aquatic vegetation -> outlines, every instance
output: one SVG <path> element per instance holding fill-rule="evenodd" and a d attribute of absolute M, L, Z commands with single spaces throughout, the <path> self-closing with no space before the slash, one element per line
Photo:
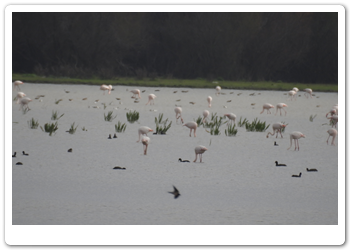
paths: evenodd
<path fill-rule="evenodd" d="M 75 133 L 78 126 L 74 127 L 75 123 L 74 121 L 72 125 L 71 123 L 71 126 L 69 130 L 66 132 L 69 132 L 69 134 L 74 134 Z"/>
<path fill-rule="evenodd" d="M 49 133 L 50 137 L 58 128 L 58 125 L 56 121 L 55 123 L 48 124 L 50 123 L 45 123 L 44 128 L 41 126 L 40 127 L 44 132 Z"/>
<path fill-rule="evenodd" d="M 227 123 L 229 121 L 222 122 L 223 119 L 225 119 L 225 117 L 221 117 L 217 116 L 217 113 L 212 113 L 211 116 L 210 121 L 207 122 L 203 124 L 203 127 L 206 128 L 212 128 L 210 129 L 217 127 L 217 129 L 223 124 Z"/>
<path fill-rule="evenodd" d="M 107 115 L 105 113 L 104 116 L 104 120 L 110 122 L 112 122 L 117 116 L 116 114 L 113 118 L 113 111 L 109 111 Z"/>
<path fill-rule="evenodd" d="M 87 130 L 84 125 L 82 128 L 82 131 L 87 131 Z"/>
<path fill-rule="evenodd" d="M 133 123 L 137 121 L 138 121 L 139 117 L 139 112 L 135 111 L 128 111 L 130 112 L 126 113 L 127 119 L 128 122 Z"/>
<path fill-rule="evenodd" d="M 126 124 L 124 122 L 122 125 L 120 121 L 118 121 L 118 124 L 115 124 L 115 131 L 119 133 L 124 132 L 126 128 Z"/>
<path fill-rule="evenodd" d="M 266 122 L 262 122 L 256 118 L 255 118 L 251 124 L 248 120 L 245 125 L 247 131 L 250 132 L 263 132 L 267 130 L 270 125 L 266 125 Z"/>
<path fill-rule="evenodd" d="M 58 103 L 64 99 L 62 99 L 56 100 L 55 98 L 55 104 L 60 104 Z"/>
<path fill-rule="evenodd" d="M 22 109 L 23 114 L 25 114 L 30 110 L 27 106 L 25 109 Z"/>
<path fill-rule="evenodd" d="M 240 117 L 240 119 L 237 125 L 240 127 L 246 126 L 245 125 L 248 121 L 245 117 L 243 121 L 242 122 L 242 117 Z"/>
<path fill-rule="evenodd" d="M 311 123 L 312 122 L 313 122 L 314 119 L 317 115 L 312 116 L 314 115 L 310 115 L 309 119 Z"/>
<path fill-rule="evenodd" d="M 200 115 L 197 119 L 194 119 L 194 120 L 197 124 L 199 128 L 201 125 L 203 125 L 203 121 L 202 123 L 203 119 Z"/>
<path fill-rule="evenodd" d="M 220 135 L 221 134 L 219 129 L 220 125 L 215 125 L 214 127 L 210 127 L 210 134 L 213 135 Z"/>
<path fill-rule="evenodd" d="M 52 111 L 51 121 L 52 120 L 58 120 L 65 114 L 59 115 L 61 116 L 58 116 L 58 112 L 56 111 Z"/>
<path fill-rule="evenodd" d="M 163 121 L 163 113 L 162 113 L 158 115 L 158 119 L 157 117 L 155 117 L 156 129 L 156 134 L 166 134 L 166 132 L 170 129 L 172 122 L 172 120 L 167 126 L 168 120 L 168 118 Z"/>
<path fill-rule="evenodd" d="M 29 127 L 32 129 L 37 129 L 39 125 L 38 120 L 34 120 L 34 118 L 33 118 L 27 122 Z"/>
<path fill-rule="evenodd" d="M 234 127 L 237 125 L 233 124 L 233 125 L 230 124 L 227 128 L 226 130 L 225 128 L 225 135 L 228 136 L 235 136 L 237 133 L 237 129 Z"/>

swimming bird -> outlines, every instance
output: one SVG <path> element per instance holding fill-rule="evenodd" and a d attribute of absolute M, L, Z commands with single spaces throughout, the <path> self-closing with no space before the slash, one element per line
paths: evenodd
<path fill-rule="evenodd" d="M 72 152 L 72 148 L 71 148 L 67 150 L 69 151 L 67 152 Z"/>
<path fill-rule="evenodd" d="M 116 166 L 112 169 L 124 170 L 127 168 L 124 167 Z"/>
<path fill-rule="evenodd" d="M 148 103 L 147 101 L 146 106 L 148 104 L 152 105 L 153 104 L 154 106 L 154 100 L 156 97 L 157 96 L 153 94 L 149 94 L 148 99 Z"/>
<path fill-rule="evenodd" d="M 273 129 L 273 133 L 269 132 L 268 133 L 266 136 L 266 138 L 269 138 L 269 135 L 272 135 L 273 136 L 277 130 L 276 138 L 278 137 L 278 133 L 280 133 L 281 137 L 283 138 L 281 131 L 281 130 L 287 126 L 287 125 L 280 123 L 274 123 L 272 127 Z"/>
<path fill-rule="evenodd" d="M 21 162 L 17 162 L 16 165 L 23 165 L 23 163 Z"/>
<path fill-rule="evenodd" d="M 327 145 L 328 143 L 328 141 L 331 136 L 333 137 L 331 144 L 331 145 L 335 145 L 334 140 L 335 142 L 335 138 L 337 135 L 337 130 L 333 128 L 330 129 L 326 132 L 330 135 L 329 136 L 327 140 Z"/>
<path fill-rule="evenodd" d="M 200 162 L 202 162 L 202 155 L 205 151 L 209 150 L 204 146 L 200 145 L 196 147 L 195 148 L 195 158 L 194 162 L 196 162 L 197 158 L 197 157 L 199 154 Z"/>
<path fill-rule="evenodd" d="M 178 198 L 180 195 L 179 191 L 178 190 L 175 186 L 173 186 L 174 190 L 173 192 L 167 192 L 173 194 L 174 195 L 174 199 Z"/>
<path fill-rule="evenodd" d="M 286 111 L 284 108 L 285 107 L 289 107 L 284 103 L 278 103 L 276 106 L 276 111 L 275 116 L 277 113 L 279 109 L 280 111 L 280 115 L 282 115 L 281 110 L 282 108 L 285 112 L 285 116 L 287 112 Z"/>
<path fill-rule="evenodd" d="M 152 132 L 154 131 L 150 128 L 145 126 L 142 126 L 138 129 L 139 139 L 137 142 L 139 142 L 141 139 L 141 135 L 145 135 L 146 135 L 146 137 L 148 132 Z"/>
<path fill-rule="evenodd" d="M 14 89 L 20 90 L 20 89 L 19 85 L 23 85 L 24 83 L 21 81 L 18 80 L 14 82 Z"/>
<path fill-rule="evenodd" d="M 110 133 L 108 139 L 112 139 L 111 135 Z"/>
<path fill-rule="evenodd" d="M 198 126 L 198 124 L 196 122 L 192 121 L 186 123 L 182 126 L 185 126 L 189 128 L 190 128 L 190 132 L 189 136 L 191 137 L 191 133 L 193 129 L 194 132 L 194 137 L 196 137 L 196 130 Z"/>
<path fill-rule="evenodd" d="M 299 175 L 292 175 L 292 177 L 301 177 L 301 173 L 302 174 L 300 171 Z"/>
<path fill-rule="evenodd" d="M 285 164 L 279 164 L 278 161 L 275 161 L 276 166 L 288 166 Z"/>
<path fill-rule="evenodd" d="M 211 107 L 212 97 L 210 96 L 207 97 L 208 107 Z"/>
<path fill-rule="evenodd" d="M 179 157 L 178 161 L 183 162 L 191 162 L 188 160 L 183 160 L 180 158 Z"/>
<path fill-rule="evenodd" d="M 30 155 L 26 153 L 25 152 L 25 151 L 22 151 L 22 154 L 26 156 Z"/>
<path fill-rule="evenodd" d="M 275 146 L 279 146 L 276 142 L 275 140 L 274 145 Z"/>
<path fill-rule="evenodd" d="M 14 155 L 13 153 L 12 157 L 16 157 L 16 152 L 14 152 Z"/>
<path fill-rule="evenodd" d="M 113 138 L 117 138 L 116 132 L 113 137 Z"/>
<path fill-rule="evenodd" d="M 292 141 L 294 138 L 295 146 L 295 150 L 298 149 L 299 151 L 299 144 L 298 139 L 303 138 L 301 137 L 305 138 L 305 135 L 300 132 L 296 131 L 290 134 L 290 148 L 289 146 L 288 151 L 292 146 Z"/>
<path fill-rule="evenodd" d="M 147 151 L 148 145 L 150 141 L 150 138 L 146 136 L 144 136 L 141 141 L 144 146 L 144 155 L 147 155 Z"/>
<path fill-rule="evenodd" d="M 318 170 L 314 168 L 311 169 L 307 168 L 305 169 L 309 172 L 317 172 Z"/>
<path fill-rule="evenodd" d="M 133 98 L 139 97 L 137 98 L 141 99 L 140 92 L 140 90 L 139 89 L 136 89 L 129 91 L 133 93 L 132 99 Z"/>
<path fill-rule="evenodd" d="M 261 113 L 259 114 L 262 114 L 266 108 L 267 114 L 271 114 L 271 113 L 270 109 L 275 107 L 271 104 L 267 103 L 263 104 L 263 109 Z"/>

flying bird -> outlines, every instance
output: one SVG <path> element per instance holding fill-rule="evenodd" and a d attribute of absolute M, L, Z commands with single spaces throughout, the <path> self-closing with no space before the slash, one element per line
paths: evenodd
<path fill-rule="evenodd" d="M 14 152 L 14 155 L 13 153 L 12 157 L 16 157 L 16 152 Z"/>
<path fill-rule="evenodd" d="M 174 199 L 177 199 L 180 195 L 180 194 L 178 190 L 175 186 L 173 186 L 174 190 L 173 192 L 167 192 L 173 194 L 174 195 Z"/>
<path fill-rule="evenodd" d="M 26 156 L 30 155 L 26 153 L 25 152 L 25 151 L 22 151 L 22 154 Z"/>
<path fill-rule="evenodd" d="M 72 152 L 73 151 L 71 147 L 70 150 L 69 148 L 67 152 Z"/>

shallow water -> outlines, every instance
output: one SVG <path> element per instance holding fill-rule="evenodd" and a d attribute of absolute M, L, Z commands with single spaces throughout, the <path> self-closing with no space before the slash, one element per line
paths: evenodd
<path fill-rule="evenodd" d="M 222 90 L 223 95 L 215 96 L 215 89 L 155 88 L 140 87 L 141 98 L 139 103 L 134 103 L 130 91 L 134 87 L 116 86 L 110 95 L 99 90 L 99 86 L 38 84 L 25 84 L 20 88 L 33 100 L 29 105 L 31 110 L 24 115 L 14 101 L 12 111 L 12 151 L 18 154 L 16 158 L 12 158 L 12 196 L 13 200 L 12 221 L 13 225 L 338 225 L 338 137 L 335 146 L 327 145 L 329 122 L 324 116 L 338 101 L 338 93 L 316 93 L 313 99 L 307 99 L 301 90 L 296 101 L 289 101 L 285 91 Z M 231 112 L 237 115 L 237 121 L 242 117 L 252 121 L 255 117 L 272 125 L 266 132 L 246 132 L 245 128 L 239 126 L 237 136 L 226 137 L 224 131 L 226 125 L 222 125 L 220 136 L 211 136 L 203 127 L 197 128 L 197 137 L 189 137 L 189 129 L 176 123 L 174 109 L 176 104 L 183 109 L 182 116 L 185 122 L 197 119 L 205 109 L 220 115 Z M 139 143 L 137 130 L 141 126 L 148 126 L 155 130 L 154 118 L 161 113 L 173 123 L 166 135 L 147 134 L 151 139 L 147 155 L 143 155 L 143 145 Z M 42 127 L 46 123 L 51 123 L 51 115 L 53 110 L 65 115 L 58 120 L 58 132 L 51 137 L 39 128 L 35 130 L 29 128 L 27 123 L 33 116 Z M 261 113 L 263 104 L 268 102 L 274 105 L 282 101 L 287 104 L 287 116 L 275 115 L 276 110 L 272 108 L 272 114 Z M 265 137 L 274 122 L 284 122 L 288 124 L 283 138 Z M 293 131 L 301 131 L 307 136 L 299 140 L 300 151 L 286 150 L 290 146 L 289 133 Z M 118 139 L 107 140 L 108 134 L 115 134 L 114 125 L 119 121 L 128 123 L 125 133 L 117 133 Z M 205 145 L 209 150 L 203 154 L 203 163 L 194 163 L 194 148 L 198 145 Z M 126 113 L 130 110 L 140 111 L 139 123 L 129 124 L 126 119 Z M 167 192 L 172 190 L 174 184 L 182 195 L 176 200 Z M 104 116 L 110 110 L 118 117 L 111 122 L 104 121 Z M 156 94 L 155 105 L 145 105 L 149 93 Z M 72 135 L 66 132 L 74 121 L 78 127 L 77 132 Z M 212 108 L 208 107 L 206 99 L 209 94 L 213 97 Z M 287 167 L 275 167 L 275 160 L 288 165 Z M 306 172 L 306 168 L 318 168 L 318 173 Z M 179 157 L 192 161 L 189 163 L 181 163 L 177 161 Z M 112 170 L 116 166 L 126 167 L 126 170 Z M 302 178 L 290 177 L 302 171 Z M 317 115 L 312 123 L 309 119 L 310 115 Z M 38 100 L 34 99 L 37 95 L 46 95 Z M 28 152 L 29 156 L 20 155 L 22 151 Z M 14 164 L 19 161 L 23 162 L 22 167 Z M 72 153 L 66 152 L 70 148 L 74 149 Z M 275 140 L 279 147 L 273 146 Z"/>

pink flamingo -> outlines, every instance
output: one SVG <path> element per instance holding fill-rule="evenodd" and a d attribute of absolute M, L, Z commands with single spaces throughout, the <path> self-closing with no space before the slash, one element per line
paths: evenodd
<path fill-rule="evenodd" d="M 182 111 L 182 108 L 180 107 L 176 107 L 174 110 L 176 114 L 176 122 L 178 122 L 179 117 L 181 121 L 183 124 L 183 119 L 181 115 Z"/>
<path fill-rule="evenodd" d="M 329 135 L 327 141 L 327 145 L 328 143 L 328 141 L 331 136 L 333 137 L 331 144 L 331 145 L 335 145 L 334 140 L 335 142 L 335 138 L 337 135 L 337 130 L 332 128 L 327 131 L 327 132 Z"/>
<path fill-rule="evenodd" d="M 284 103 L 278 103 L 276 106 L 276 111 L 275 116 L 277 113 L 279 109 L 280 111 L 280 115 L 283 115 L 281 114 L 281 110 L 282 108 L 285 112 L 285 116 L 287 112 L 286 111 L 284 108 L 285 107 L 289 107 Z"/>
<path fill-rule="evenodd" d="M 308 88 L 304 89 L 305 93 L 304 94 L 308 99 L 309 95 L 312 99 L 312 89 Z"/>
<path fill-rule="evenodd" d="M 232 123 L 235 124 L 236 115 L 232 113 L 228 113 L 223 115 L 230 119 L 231 125 Z"/>
<path fill-rule="evenodd" d="M 291 98 L 292 101 L 294 96 L 295 101 L 296 99 L 296 91 L 292 90 L 288 92 L 288 94 Z"/>
<path fill-rule="evenodd" d="M 136 89 L 129 91 L 133 93 L 132 99 L 133 98 L 137 98 L 137 96 L 140 100 L 141 99 L 140 92 L 140 90 L 139 89 Z"/>
<path fill-rule="evenodd" d="M 276 138 L 278 137 L 278 133 L 280 133 L 281 137 L 283 138 L 281 131 L 283 127 L 284 129 L 287 125 L 280 123 L 274 123 L 272 127 L 273 129 L 273 133 L 269 132 L 266 136 L 266 138 L 269 138 L 269 135 L 272 135 L 273 136 L 277 130 Z"/>
<path fill-rule="evenodd" d="M 330 119 L 333 121 L 332 126 L 333 127 L 337 127 L 336 124 L 337 126 L 338 119 L 338 115 L 334 115 L 330 117 L 327 118 Z"/>
<path fill-rule="evenodd" d="M 154 131 L 150 128 L 146 126 L 142 126 L 138 129 L 139 139 L 137 142 L 139 142 L 141 138 L 141 135 L 145 135 L 146 135 L 146 137 L 148 132 L 152 132 Z"/>
<path fill-rule="evenodd" d="M 189 128 L 190 128 L 190 132 L 189 136 L 191 137 L 191 133 L 193 129 L 194 132 L 194 137 L 196 137 L 196 130 L 198 126 L 198 124 L 196 122 L 192 121 L 186 123 L 182 126 L 185 126 Z"/>
<path fill-rule="evenodd" d="M 24 110 L 24 107 L 28 108 L 30 111 L 29 105 L 28 107 L 29 102 L 30 102 L 33 100 L 27 97 L 23 97 L 22 99 L 21 97 L 20 103 L 22 110 Z"/>
<path fill-rule="evenodd" d="M 216 86 L 216 95 L 220 95 L 221 91 L 221 87 L 220 86 Z"/>
<path fill-rule="evenodd" d="M 19 104 L 21 98 L 25 97 L 26 95 L 26 94 L 22 92 L 18 92 L 16 98 L 17 99 L 16 103 Z"/>
<path fill-rule="evenodd" d="M 110 94 L 112 89 L 112 85 L 106 86 L 108 85 L 101 85 L 100 88 L 100 90 L 103 90 L 103 94 L 105 95 L 105 91 L 108 90 L 108 94 Z"/>
<path fill-rule="evenodd" d="M 305 138 L 305 135 L 300 132 L 296 131 L 290 134 L 290 148 L 289 146 L 288 151 L 292 146 L 292 141 L 294 138 L 295 146 L 295 150 L 298 149 L 299 151 L 299 144 L 298 139 L 302 138 L 301 137 Z"/>
<path fill-rule="evenodd" d="M 209 116 L 210 112 L 208 110 L 204 110 L 203 112 L 203 116 L 202 123 L 205 123 L 208 116 Z"/>
<path fill-rule="evenodd" d="M 24 83 L 21 81 L 18 80 L 14 82 L 14 91 L 15 89 L 20 90 L 20 89 L 19 85 L 23 85 Z"/>
<path fill-rule="evenodd" d="M 209 96 L 207 98 L 208 103 L 208 107 L 211 107 L 212 98 L 213 97 Z"/>
<path fill-rule="evenodd" d="M 148 99 L 148 103 L 147 101 L 146 106 L 148 104 L 152 105 L 153 104 L 154 106 L 154 99 L 157 97 L 153 94 L 149 94 Z"/>
<path fill-rule="evenodd" d="M 144 149 L 144 155 L 147 155 L 147 151 L 148 145 L 150 141 L 150 138 L 146 136 L 144 136 L 141 141 L 144 146 L 143 145 Z"/>
<path fill-rule="evenodd" d="M 333 109 L 329 111 L 326 115 L 327 118 L 328 114 L 330 114 L 332 116 L 337 114 L 337 110 L 335 109 Z"/>
<path fill-rule="evenodd" d="M 266 108 L 267 114 L 269 114 L 270 113 L 271 115 L 271 111 L 269 110 L 272 108 L 274 108 L 274 106 L 268 103 L 266 103 L 263 105 L 263 109 L 261 113 L 259 114 L 262 114 Z"/>
<path fill-rule="evenodd" d="M 195 158 L 194 162 L 196 162 L 197 158 L 198 154 L 199 156 L 200 162 L 202 162 L 202 155 L 204 152 L 208 150 L 205 146 L 200 145 L 196 147 L 195 148 Z"/>
<path fill-rule="evenodd" d="M 300 91 L 299 90 L 297 87 L 293 87 L 293 89 L 292 90 L 296 92 Z"/>

